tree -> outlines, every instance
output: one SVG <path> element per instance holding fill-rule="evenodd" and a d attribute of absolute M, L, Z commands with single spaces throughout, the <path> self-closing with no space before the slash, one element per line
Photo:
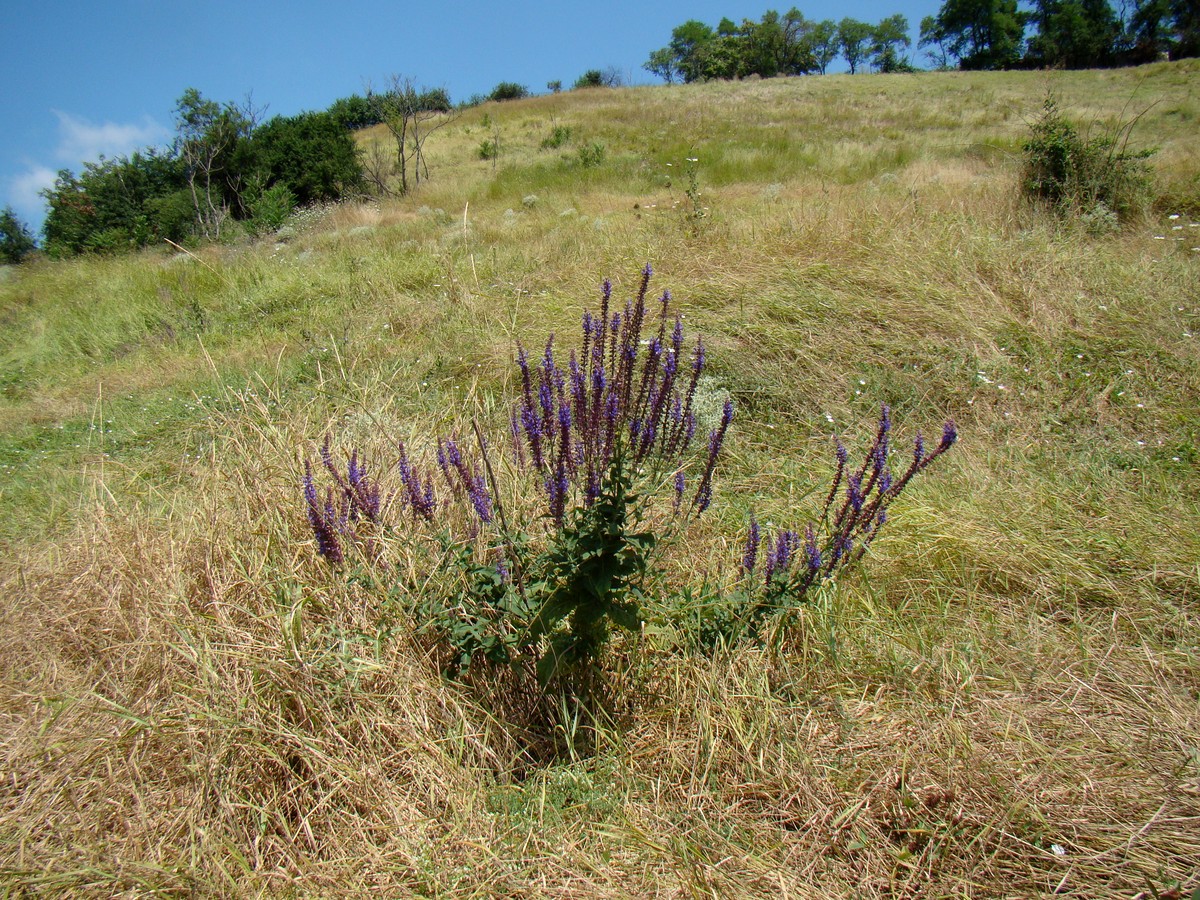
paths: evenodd
<path fill-rule="evenodd" d="M 718 35 L 706 42 L 698 49 L 695 60 L 696 80 L 730 80 L 750 74 L 744 54 L 744 41 L 736 35 Z"/>
<path fill-rule="evenodd" d="M 1029 40 L 1027 58 L 1030 64 L 1042 67 L 1062 67 L 1070 69 L 1111 66 L 1115 60 L 1116 46 L 1121 30 L 1115 13 L 1107 0 L 1035 0 L 1031 18 L 1037 27 L 1037 34 Z"/>
<path fill-rule="evenodd" d="M 86 164 L 78 178 L 68 170 L 60 171 L 53 187 L 41 192 L 49 207 L 43 230 L 46 252 L 54 258 L 90 251 L 109 252 L 142 246 L 159 239 L 181 240 L 195 228 L 195 211 L 182 160 L 172 153 L 146 150 L 125 157 Z"/>
<path fill-rule="evenodd" d="M 672 30 L 672 39 L 668 47 L 676 61 L 676 67 L 685 82 L 691 83 L 702 78 L 700 50 L 717 36 L 708 25 L 696 20 L 690 20 Z"/>
<path fill-rule="evenodd" d="M 912 44 L 908 33 L 909 27 L 907 18 L 901 14 L 896 14 L 884 19 L 875 27 L 871 45 L 872 62 L 879 72 L 889 72 L 912 71 L 912 67 L 905 58 L 900 57 L 901 50 L 907 50 Z"/>
<path fill-rule="evenodd" d="M 867 23 L 846 17 L 840 22 L 838 28 L 838 41 L 842 54 L 850 68 L 850 73 L 855 74 L 860 64 L 866 59 L 870 45 L 874 37 L 874 28 Z"/>
<path fill-rule="evenodd" d="M 231 103 L 223 105 L 204 98 L 196 88 L 188 88 L 176 103 L 176 150 L 184 162 L 188 187 L 191 193 L 199 231 L 207 238 L 219 237 L 222 226 L 230 211 L 229 198 L 240 193 L 241 183 L 232 162 L 238 143 L 252 133 L 259 113 L 253 109 L 249 100 L 241 107 Z"/>
<path fill-rule="evenodd" d="M 949 37 L 944 33 L 935 16 L 925 16 L 920 23 L 920 33 L 918 46 L 925 50 L 926 55 L 935 68 L 943 70 L 950 67 L 949 61 L 950 53 L 949 49 L 950 41 Z"/>
<path fill-rule="evenodd" d="M 424 154 L 424 143 L 430 134 L 453 121 L 457 116 L 441 108 L 440 99 L 444 97 L 448 105 L 448 97 L 445 92 L 419 89 L 411 78 L 393 75 L 389 91 L 378 94 L 368 93 L 368 98 L 374 103 L 382 122 L 386 125 L 395 145 L 394 173 L 400 177 L 400 194 L 407 194 L 411 188 L 418 186 L 422 178 L 428 178 L 428 169 Z M 375 172 L 371 179 L 383 192 L 391 192 L 387 173 Z"/>
<path fill-rule="evenodd" d="M 807 40 L 811 25 L 799 10 L 794 7 L 781 17 L 776 11 L 768 10 L 757 23 L 747 19 L 732 36 L 737 39 L 742 72 L 737 74 L 756 74 L 762 77 L 805 74 L 817 67 Z M 718 35 L 723 36 L 719 26 Z"/>
<path fill-rule="evenodd" d="M 1017 9 L 1017 0 L 945 0 L 936 17 L 937 34 L 941 35 L 948 53 L 958 60 L 962 69 L 1001 69 L 1013 67 L 1020 59 L 1027 15 Z"/>
<path fill-rule="evenodd" d="M 11 207 L 5 207 L 0 213 L 0 263 L 13 264 L 19 264 L 36 249 L 36 243 L 25 224 L 20 221 Z"/>
<path fill-rule="evenodd" d="M 643 65 L 643 69 L 653 75 L 662 79 L 668 84 L 673 84 L 676 77 L 680 74 L 676 66 L 676 59 L 669 48 L 661 48 L 651 52 L 649 59 Z"/>
<path fill-rule="evenodd" d="M 840 50 L 840 44 L 837 24 L 833 21 L 826 19 L 812 25 L 808 35 L 808 45 L 813 58 L 815 68 L 822 74 L 826 74 L 828 64 L 838 57 Z"/>
<path fill-rule="evenodd" d="M 1130 20 L 1127 41 L 1129 46 L 1128 57 L 1131 62 L 1151 62 L 1163 54 L 1169 54 L 1173 59 L 1200 56 L 1200 10 L 1196 0 L 1138 0 Z"/>
<path fill-rule="evenodd" d="M 368 99 L 356 94 L 349 97 L 336 100 L 327 110 L 328 114 L 343 128 L 348 131 L 363 129 L 380 123 L 377 113 Z"/>

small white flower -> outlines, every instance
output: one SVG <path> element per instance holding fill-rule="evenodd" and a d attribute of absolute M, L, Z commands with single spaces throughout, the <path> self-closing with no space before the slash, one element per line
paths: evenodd
<path fill-rule="evenodd" d="M 827 421 L 827 422 L 832 423 L 834 422 L 834 419 L 832 415 L 827 412 L 823 415 Z"/>
<path fill-rule="evenodd" d="M 1172 214 L 1167 217 L 1172 221 L 1177 220 L 1181 217 L 1180 216 L 1179 214 Z"/>
<path fill-rule="evenodd" d="M 1051 847 L 1052 853 L 1056 856 L 1062 857 L 1067 855 L 1067 851 L 1061 844 L 1054 843 Z"/>

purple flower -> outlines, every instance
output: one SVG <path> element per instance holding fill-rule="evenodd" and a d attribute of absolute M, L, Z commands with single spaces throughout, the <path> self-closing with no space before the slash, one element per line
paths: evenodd
<path fill-rule="evenodd" d="M 756 564 L 760 542 L 760 529 L 755 517 L 752 514 L 742 562 L 743 573 L 747 575 L 753 573 Z"/>
<path fill-rule="evenodd" d="M 340 566 L 345 561 L 337 534 L 337 517 L 333 508 L 332 495 L 327 498 L 324 509 L 319 501 L 312 474 L 311 466 L 306 459 L 303 486 L 307 517 L 317 543 L 319 553 L 335 566 Z"/>
<path fill-rule="evenodd" d="M 673 510 L 676 514 L 679 512 L 686 486 L 684 471 L 680 470 L 676 474 L 674 480 L 674 486 L 675 496 L 673 504 Z"/>
<path fill-rule="evenodd" d="M 819 572 L 822 566 L 822 559 L 821 554 L 816 542 L 815 532 L 811 524 L 806 527 L 805 538 L 805 551 L 809 570 L 811 574 L 815 574 Z"/>
<path fill-rule="evenodd" d="M 857 475 L 852 475 L 848 478 L 847 491 L 849 500 L 855 513 L 861 512 L 863 501 L 863 497 L 861 491 L 861 477 Z"/>
<path fill-rule="evenodd" d="M 468 495 L 479 519 L 486 525 L 493 521 L 492 502 L 486 486 L 486 482 L 483 476 L 479 475 L 472 478 L 469 484 Z"/>
<path fill-rule="evenodd" d="M 943 433 L 939 447 L 939 451 L 944 451 L 953 445 L 957 440 L 958 435 L 955 423 L 951 420 L 947 420 L 943 428 Z"/>

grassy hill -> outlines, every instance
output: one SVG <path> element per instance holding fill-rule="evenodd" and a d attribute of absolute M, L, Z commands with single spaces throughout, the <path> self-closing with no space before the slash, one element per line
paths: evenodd
<path fill-rule="evenodd" d="M 32 265 L 2 273 L 0 297 L 0 891 L 23 894 L 550 896 L 1182 896 L 1200 887 L 1200 195 L 1200 67 L 1195 61 L 1104 72 L 847 76 L 574 92 L 472 109 L 428 139 L 429 180 L 405 199 L 307 212 L 273 238 L 196 249 Z M 731 396 L 738 406 L 712 508 L 662 560 L 672 592 L 733 577 L 748 516 L 794 528 L 817 514 L 833 468 L 831 434 L 865 448 L 881 403 L 890 404 L 899 442 L 956 420 L 960 444 L 905 493 L 861 568 L 772 626 L 767 639 L 708 654 L 688 650 L 666 626 L 617 639 L 605 664 L 616 703 L 585 751 L 531 758 L 496 682 L 447 682 L 412 621 L 384 622 L 385 598 L 319 560 L 299 492 L 304 463 L 327 434 L 386 466 L 398 440 L 421 442 L 472 419 L 501 430 L 516 391 L 515 340 L 537 349 L 551 332 L 572 337 L 606 276 L 626 298 L 648 262 L 709 348 L 712 397 Z M 1130 146 L 1155 149 L 1156 201 L 1146 216 L 1108 234 L 1027 204 L 1019 195 L 1021 147 L 1047 93 L 1094 133 L 1137 118 Z M 389 565 L 413 560 L 404 534 L 384 546 Z M 364 148 L 388 140 L 382 129 L 360 135 Z"/>

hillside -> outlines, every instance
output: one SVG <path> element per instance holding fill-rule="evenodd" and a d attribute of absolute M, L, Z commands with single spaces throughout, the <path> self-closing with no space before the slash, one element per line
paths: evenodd
<path fill-rule="evenodd" d="M 23 894 L 518 896 L 1186 896 L 1200 887 L 1200 273 L 1200 63 L 1191 61 L 1124 70 L 847 76 L 573 92 L 471 109 L 427 139 L 428 181 L 402 199 L 307 211 L 266 239 L 24 266 L 0 277 L 0 891 Z M 710 510 L 665 550 L 651 603 L 656 609 L 734 578 L 749 517 L 792 529 L 817 516 L 834 467 L 833 434 L 861 452 L 887 403 L 900 446 L 954 419 L 959 443 L 902 495 L 863 565 L 772 622 L 764 637 L 703 653 L 662 620 L 616 638 L 604 661 L 611 715 L 577 745 L 559 720 L 556 753 L 533 752 L 504 679 L 446 680 L 418 622 L 396 615 L 369 562 L 336 573 L 318 556 L 299 485 L 323 438 L 387 471 L 402 440 L 414 446 L 479 423 L 501 435 L 519 388 L 515 342 L 537 354 L 552 332 L 570 347 L 606 276 L 623 302 L 648 262 L 709 352 L 708 399 L 736 404 Z M 1156 198 L 1145 217 L 1103 234 L 1029 204 L 1019 194 L 1021 147 L 1048 91 L 1070 117 L 1100 132 L 1134 120 L 1131 148 L 1155 148 Z M 382 538 L 382 567 L 420 580 L 414 536 L 401 529 Z M 358 135 L 365 152 L 388 143 L 380 128 Z"/>

